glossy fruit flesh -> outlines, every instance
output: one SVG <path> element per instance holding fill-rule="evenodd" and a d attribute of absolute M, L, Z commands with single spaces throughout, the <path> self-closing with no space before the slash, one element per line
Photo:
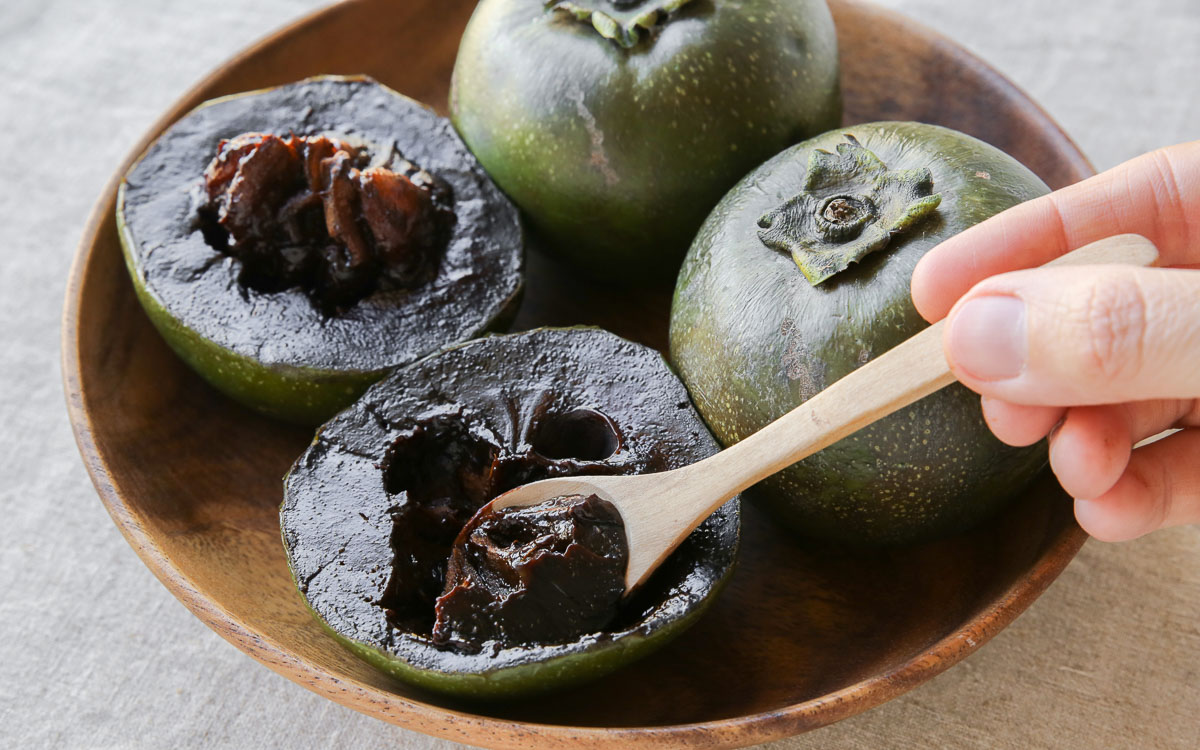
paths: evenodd
<path fill-rule="evenodd" d="M 656 352 L 596 329 L 544 329 L 471 342 L 401 368 L 369 391 L 355 405 L 326 425 L 286 478 L 280 525 L 293 574 L 310 607 L 343 644 L 361 657 L 394 676 L 434 690 L 467 696 L 496 697 L 541 691 L 598 677 L 651 651 L 695 620 L 729 576 L 736 548 L 739 512 L 735 499 L 703 524 L 631 600 L 623 602 L 607 626 L 571 637 L 552 623 L 542 641 L 534 644 L 518 613 L 509 639 L 503 626 L 484 633 L 463 619 L 458 630 L 435 634 L 437 600 L 444 593 L 453 542 L 475 511 L 499 492 L 529 481 L 572 474 L 631 473 L 666 470 L 699 460 L 718 449 L 689 403 L 685 390 Z"/>
<path fill-rule="evenodd" d="M 750 174 L 722 200 L 699 233 L 681 272 L 672 311 L 671 355 L 707 423 L 724 444 L 737 442 L 927 325 L 911 305 L 908 280 L 919 257 L 943 240 L 1015 204 L 1048 192 L 1040 180 L 1010 157 L 968 136 L 938 127 L 912 123 L 876 123 L 835 130 L 783 152 Z M 955 384 L 760 483 L 749 495 L 801 535 L 854 543 L 903 543 L 939 536 L 971 526 L 997 510 L 1045 464 L 1045 445 L 1015 450 L 998 443 L 982 422 L 978 396 Z"/>
<path fill-rule="evenodd" d="M 198 209 L 201 228 L 210 247 L 239 260 L 243 268 L 238 282 L 245 288 L 268 293 L 298 287 L 305 291 L 314 305 L 328 317 L 337 316 L 377 290 L 416 288 L 432 280 L 454 222 L 453 197 L 449 186 L 394 152 L 373 157 L 369 149 L 320 135 L 310 137 L 246 133 L 221 142 L 203 177 L 206 202 Z"/>
<path fill-rule="evenodd" d="M 623 520 L 613 505 L 595 495 L 558 497 L 526 507 L 511 507 L 475 516 L 459 533 L 450 556 L 445 587 L 435 605 L 436 621 L 431 634 L 438 645 L 452 644 L 463 650 L 478 650 L 486 641 L 517 645 L 571 641 L 606 628 L 619 613 L 629 552 Z"/>

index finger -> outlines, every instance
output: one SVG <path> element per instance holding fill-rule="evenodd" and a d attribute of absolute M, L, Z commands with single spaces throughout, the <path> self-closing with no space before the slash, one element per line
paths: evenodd
<path fill-rule="evenodd" d="M 1123 233 L 1141 234 L 1158 245 L 1162 266 L 1185 266 L 1200 263 L 1200 140 L 1151 152 L 1070 187 L 1014 207 L 955 236 L 930 251 L 915 268 L 912 280 L 912 297 L 918 311 L 929 321 L 941 320 L 961 296 L 982 279 L 1008 271 L 1039 266 L 1063 254 L 1100 239 Z"/>

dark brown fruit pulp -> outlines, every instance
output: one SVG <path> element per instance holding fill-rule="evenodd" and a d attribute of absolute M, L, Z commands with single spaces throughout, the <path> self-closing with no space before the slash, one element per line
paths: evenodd
<path fill-rule="evenodd" d="M 406 631 L 431 633 L 438 645 L 450 645 L 459 650 L 478 651 L 483 641 L 495 639 L 508 645 L 556 642 L 566 630 L 585 626 L 574 635 L 599 629 L 594 617 L 573 627 L 558 622 L 539 635 L 534 627 L 503 626 L 485 636 L 481 627 L 471 626 L 469 633 L 443 627 L 441 636 L 435 626 L 435 602 L 447 589 L 448 569 L 456 539 L 477 511 L 491 499 L 519 485 L 553 477 L 635 472 L 642 468 L 604 461 L 621 451 L 621 436 L 612 420 L 596 410 L 582 408 L 559 413 L 550 409 L 551 398 L 542 400 L 522 422 L 528 421 L 528 431 L 515 446 L 502 441 L 480 420 L 469 414 L 453 413 L 405 425 L 390 446 L 382 465 L 387 492 L 405 497 L 391 512 L 392 530 L 390 545 L 394 553 L 391 575 L 380 603 L 393 626 Z"/>
<path fill-rule="evenodd" d="M 204 172 L 204 200 L 199 210 L 201 226 L 210 246 L 243 262 L 242 285 L 266 293 L 297 286 L 305 289 L 313 303 L 327 315 L 337 314 L 378 289 L 410 288 L 428 282 L 434 275 L 454 217 L 449 188 L 393 151 L 384 164 L 372 164 L 368 150 L 331 137 L 246 133 L 220 143 L 217 154 Z"/>
<path fill-rule="evenodd" d="M 564 643 L 606 627 L 617 614 L 623 591 L 629 551 L 623 521 L 614 506 L 594 495 L 574 495 L 552 499 L 532 506 L 505 508 L 478 516 L 458 536 L 449 563 L 445 591 L 435 604 L 436 620 L 433 630 L 434 643 L 474 648 L 487 641 L 515 644 Z"/>

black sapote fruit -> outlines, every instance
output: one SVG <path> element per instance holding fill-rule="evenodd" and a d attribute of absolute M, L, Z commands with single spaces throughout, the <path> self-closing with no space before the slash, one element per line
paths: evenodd
<path fill-rule="evenodd" d="M 507 323 L 515 312 L 522 286 L 523 240 L 516 209 L 495 187 L 448 123 L 424 106 L 364 77 L 319 77 L 276 88 L 225 97 L 205 103 L 166 130 L 130 170 L 119 188 L 117 218 L 126 260 L 138 297 L 155 326 L 184 361 L 224 393 L 266 414 L 303 423 L 318 423 L 348 404 L 387 370 Z"/>
<path fill-rule="evenodd" d="M 740 526 L 738 500 L 730 501 L 703 523 L 632 598 L 613 597 L 613 580 L 623 580 L 624 529 L 599 499 L 568 496 L 540 509 L 523 509 L 466 530 L 467 544 L 451 551 L 475 511 L 500 493 L 526 482 L 567 475 L 644 473 L 672 469 L 709 456 L 719 448 L 690 403 L 685 389 L 657 352 L 596 328 L 538 330 L 471 341 L 397 369 L 324 427 L 287 476 L 281 514 L 282 535 L 293 575 L 310 608 L 346 647 L 375 666 L 399 678 L 433 690 L 472 697 L 500 697 L 540 691 L 596 678 L 648 653 L 695 621 L 731 574 Z"/>
<path fill-rule="evenodd" d="M 596 276 L 626 280 L 673 278 L 694 234 L 715 203 L 744 173 L 785 147 L 836 126 L 841 119 L 836 32 L 825 0 L 484 0 L 477 6 L 461 41 L 452 79 L 451 116 L 465 141 L 503 190 L 523 209 L 550 249 Z"/>
<path fill-rule="evenodd" d="M 673 303 L 670 335 L 672 357 L 703 416 L 722 444 L 734 444 L 807 400 L 833 382 L 926 327 L 910 301 L 909 285 L 913 268 L 924 253 L 947 238 L 1003 210 L 1049 191 L 1034 174 L 1003 152 L 962 133 L 927 124 L 883 122 L 835 130 L 786 150 L 753 171 L 726 195 L 702 227 L 682 267 Z M 782 471 L 746 493 L 800 535 L 854 543 L 905 543 L 937 537 L 970 527 L 996 511 L 1037 473 L 1046 461 L 1045 445 L 1011 449 L 994 438 L 982 420 L 978 397 L 957 383 Z"/>

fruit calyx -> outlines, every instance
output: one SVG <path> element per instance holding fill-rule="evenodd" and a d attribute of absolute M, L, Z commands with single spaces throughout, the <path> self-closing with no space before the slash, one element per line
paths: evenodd
<path fill-rule="evenodd" d="M 627 49 L 635 47 L 642 36 L 642 32 L 649 32 L 666 21 L 671 14 L 688 4 L 692 0 L 546 0 L 545 6 L 548 11 L 568 15 L 582 22 L 590 23 L 601 36 Z"/>
<path fill-rule="evenodd" d="M 246 133 L 221 142 L 203 177 L 203 202 L 199 209 L 200 225 L 210 246 L 243 262 L 242 284 L 266 293 L 300 285 L 326 316 L 336 314 L 378 288 L 408 288 L 428 281 L 436 267 L 444 235 L 454 215 L 447 208 L 449 188 L 393 151 L 384 164 L 373 164 L 367 149 L 333 137 Z"/>
<path fill-rule="evenodd" d="M 891 170 L 874 154 L 865 148 L 851 135 L 847 134 L 845 143 L 839 144 L 835 154 L 818 148 L 810 154 L 803 191 L 758 219 L 758 237 L 767 247 L 790 254 L 812 286 L 820 284 L 869 254 L 887 247 L 893 237 L 910 229 L 931 215 L 941 203 L 941 195 L 932 193 L 933 181 L 929 169 Z"/>

